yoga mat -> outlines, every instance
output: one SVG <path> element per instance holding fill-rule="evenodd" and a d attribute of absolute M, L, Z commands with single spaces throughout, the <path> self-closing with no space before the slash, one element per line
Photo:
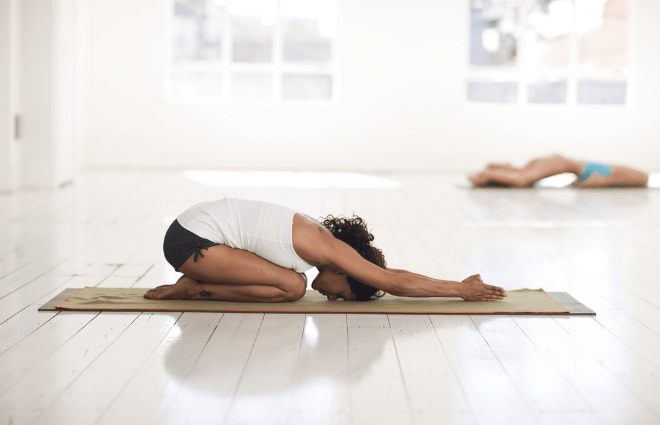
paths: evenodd
<path fill-rule="evenodd" d="M 558 175 L 553 176 L 542 179 L 530 186 L 522 188 L 497 184 L 491 184 L 477 188 L 474 188 L 470 181 L 466 179 L 457 184 L 459 188 L 467 189 L 554 189 L 566 189 L 573 188 L 572 184 L 576 179 L 575 175 L 568 173 L 563 173 Z M 580 189 L 578 190 L 605 189 L 609 190 L 618 189 L 660 189 L 660 173 L 652 172 L 649 175 L 649 180 L 647 186 L 617 187 L 607 187 Z"/>
<path fill-rule="evenodd" d="M 161 300 L 157 301 L 144 299 L 143 294 L 149 289 L 145 288 L 105 288 L 88 287 L 81 289 L 67 289 L 52 300 L 42 306 L 39 311 L 77 310 L 142 311 L 182 311 L 288 313 L 358 313 L 409 314 L 596 314 L 567 294 L 554 292 L 554 298 L 541 289 L 535 290 L 527 289 L 508 291 L 505 300 L 486 302 L 468 302 L 458 298 L 409 298 L 387 295 L 377 300 L 364 302 L 329 301 L 317 292 L 308 290 L 306 295 L 298 301 L 287 303 L 250 303 L 217 301 Z"/>

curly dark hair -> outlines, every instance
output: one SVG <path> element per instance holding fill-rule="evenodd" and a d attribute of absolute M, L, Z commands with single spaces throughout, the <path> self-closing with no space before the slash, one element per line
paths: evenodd
<path fill-rule="evenodd" d="M 349 218 L 342 216 L 336 217 L 329 215 L 323 219 L 322 224 L 326 228 L 332 233 L 334 237 L 346 243 L 356 250 L 363 258 L 380 267 L 385 269 L 386 263 L 384 256 L 381 250 L 371 245 L 374 238 L 373 234 L 368 230 L 366 222 L 360 217 L 354 214 Z M 358 301 L 365 301 L 378 298 L 384 295 L 384 293 L 347 275 L 347 278 L 351 291 L 355 294 Z"/>

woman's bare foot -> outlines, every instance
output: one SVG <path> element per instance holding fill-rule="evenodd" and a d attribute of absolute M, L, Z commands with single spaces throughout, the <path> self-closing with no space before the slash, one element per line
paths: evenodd
<path fill-rule="evenodd" d="M 190 295 L 192 292 L 192 288 L 198 283 L 193 279 L 184 275 L 173 285 L 162 285 L 148 291 L 144 294 L 144 298 L 156 300 L 171 299 L 176 299 L 180 300 L 187 299 L 191 299 Z"/>

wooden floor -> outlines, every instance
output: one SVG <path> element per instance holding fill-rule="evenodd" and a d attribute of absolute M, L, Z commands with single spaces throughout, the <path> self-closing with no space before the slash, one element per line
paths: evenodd
<path fill-rule="evenodd" d="M 660 424 L 660 190 L 515 190 L 458 188 L 462 176 L 396 174 L 379 176 L 401 187 L 261 187 L 218 180 L 208 186 L 176 172 L 86 172 L 72 185 L 56 191 L 23 191 L 0 195 L 0 424 L 349 424 Z M 541 287 L 549 291 L 565 291 L 598 312 L 596 317 L 417 315 L 153 313 L 117 313 L 37 312 L 37 307 L 67 287 L 150 287 L 175 281 L 177 276 L 162 257 L 162 238 L 169 223 L 180 211 L 197 202 L 226 196 L 259 199 L 285 204 L 314 216 L 357 213 L 367 220 L 391 267 L 403 268 L 440 278 L 458 280 L 479 272 L 485 281 L 508 289 Z M 301 186 L 323 186 L 316 181 L 304 178 Z M 263 175 L 261 182 L 278 184 L 276 179 Z M 331 180 L 343 186 L 342 175 Z"/>

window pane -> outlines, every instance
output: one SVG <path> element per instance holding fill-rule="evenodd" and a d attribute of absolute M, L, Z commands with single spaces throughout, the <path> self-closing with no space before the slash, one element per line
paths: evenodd
<path fill-rule="evenodd" d="M 471 0 L 471 25 L 470 48 L 470 64 L 480 66 L 512 66 L 516 64 L 517 46 L 516 33 L 518 29 L 518 0 Z"/>
<path fill-rule="evenodd" d="M 543 82 L 531 84 L 528 87 L 528 102 L 531 103 L 543 104 L 552 103 L 566 103 L 567 97 L 567 85 L 566 81 L 560 81 L 556 82 Z"/>
<path fill-rule="evenodd" d="M 285 61 L 314 62 L 327 62 L 331 60 L 331 41 L 335 34 L 336 20 L 336 4 L 334 0 L 282 0 L 280 4 L 283 27 L 283 52 Z"/>
<path fill-rule="evenodd" d="M 224 8 L 223 3 L 213 0 L 182 0 L 174 3 L 174 15 L 172 21 L 172 52 L 174 60 L 216 60 L 221 58 L 221 39 Z"/>
<path fill-rule="evenodd" d="M 188 72 L 186 73 L 173 73 L 171 83 L 171 94 L 174 99 L 193 99 L 216 100 L 220 99 L 222 95 L 222 75 L 218 73 Z"/>
<path fill-rule="evenodd" d="M 627 46 L 628 38 L 628 0 L 576 0 L 577 12 L 576 20 L 578 36 L 581 36 L 580 43 L 580 65 L 599 68 L 621 69 L 628 65 L 628 50 Z"/>
<path fill-rule="evenodd" d="M 516 82 L 468 82 L 468 98 L 470 101 L 485 102 L 510 103 L 516 103 L 517 99 L 518 85 Z"/>
<path fill-rule="evenodd" d="M 273 0 L 239 0 L 230 2 L 230 11 L 232 15 L 233 49 L 232 57 L 234 62 L 271 62 L 273 37 L 277 13 L 277 3 Z"/>
<path fill-rule="evenodd" d="M 326 75 L 283 75 L 282 86 L 282 98 L 289 100 L 300 100 L 331 99 L 332 81 L 331 77 Z"/>
<path fill-rule="evenodd" d="M 232 80 L 232 98 L 239 99 L 270 99 L 272 91 L 272 77 L 268 74 L 234 74 Z"/>
<path fill-rule="evenodd" d="M 625 104 L 626 98 L 627 85 L 626 82 L 589 81 L 580 81 L 578 84 L 577 101 L 581 104 Z"/>
<path fill-rule="evenodd" d="M 570 36 L 573 31 L 574 13 L 574 7 L 573 0 L 530 0 L 527 19 L 527 29 L 525 33 L 525 40 L 527 49 L 525 61 L 529 72 L 538 69 L 559 68 L 568 65 Z"/>

